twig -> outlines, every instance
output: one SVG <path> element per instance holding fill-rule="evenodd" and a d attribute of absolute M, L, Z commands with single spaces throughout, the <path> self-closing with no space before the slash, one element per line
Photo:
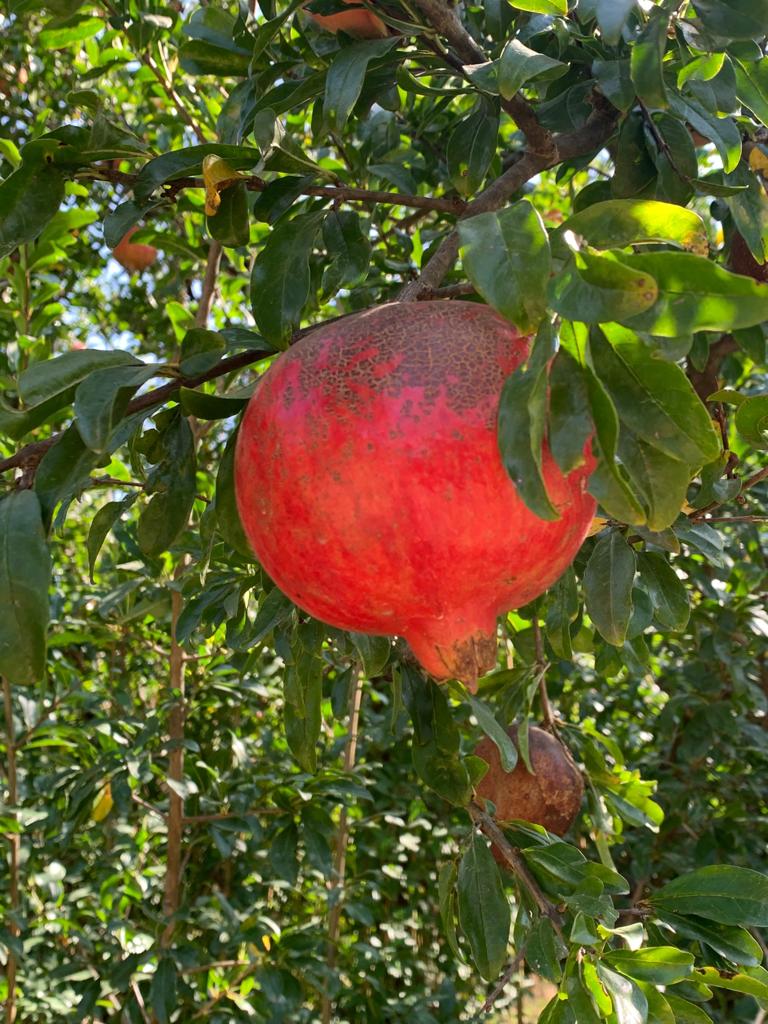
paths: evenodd
<path fill-rule="evenodd" d="M 185 682 L 185 665 L 183 648 L 177 643 L 176 632 L 183 605 L 180 589 L 174 588 L 171 592 L 171 640 L 169 666 L 169 689 L 172 701 L 169 716 L 168 738 L 169 750 L 168 781 L 178 785 L 182 783 L 184 770 Z M 169 786 L 169 808 L 167 816 L 167 842 L 166 869 L 162 907 L 166 923 L 160 939 L 160 947 L 166 950 L 171 944 L 175 927 L 174 918 L 179 909 L 181 896 L 181 860 L 183 833 L 184 800 L 175 787 Z M 179 580 L 185 570 L 188 559 L 185 555 L 179 562 L 174 573 L 174 579 Z"/>
<path fill-rule="evenodd" d="M 284 813 L 278 808 L 253 808 L 239 814 L 232 812 L 215 813 L 187 816 L 183 816 L 182 821 L 185 826 L 203 824 L 216 821 L 239 819 L 251 815 L 267 815 Z"/>
<path fill-rule="evenodd" d="M 371 190 L 343 185 L 307 185 L 300 191 L 301 195 L 330 199 L 335 202 L 349 201 L 370 204 L 382 204 L 428 211 L 442 212 L 455 215 L 461 213 L 468 204 L 460 196 L 440 197 L 423 196 L 379 190 Z M 94 173 L 86 172 L 79 174 L 77 178 L 116 182 L 132 188 L 139 175 L 114 170 L 109 168 L 99 167 Z M 167 196 L 174 198 L 181 190 L 206 188 L 203 179 L 195 177 L 180 177 L 163 185 Z M 240 177 L 234 180 L 244 183 L 249 191 L 263 192 L 269 183 L 256 175 Z"/>
<path fill-rule="evenodd" d="M 481 1012 L 486 1013 L 490 1012 L 496 1002 L 513 976 L 520 968 L 524 961 L 524 952 L 517 953 L 500 978 L 495 987 L 484 1003 Z"/>
<path fill-rule="evenodd" d="M 8 803 L 10 807 L 9 817 L 15 821 L 16 817 L 15 809 L 18 801 L 18 788 L 16 754 L 11 687 L 7 678 L 3 677 L 2 683 L 3 687 L 7 757 Z M 21 933 L 16 919 L 20 906 L 19 884 L 20 836 L 16 831 L 6 835 L 10 847 L 9 864 L 9 897 L 10 911 L 8 927 L 11 936 L 16 939 Z M 7 953 L 6 966 L 7 998 L 4 1017 L 6 1024 L 13 1024 L 16 1019 L 16 986 L 17 961 L 13 950 L 9 948 Z"/>
<path fill-rule="evenodd" d="M 491 841 L 507 863 L 510 869 L 535 902 L 540 912 L 550 920 L 559 938 L 564 942 L 561 917 L 555 907 L 546 897 L 529 871 L 518 851 L 512 847 L 494 820 L 474 801 L 467 807 L 471 818 Z"/>
<path fill-rule="evenodd" d="M 745 515 L 743 516 L 730 516 L 708 517 L 700 521 L 705 523 L 714 522 L 720 522 L 727 523 L 731 522 L 740 523 L 751 523 L 764 522 L 768 521 L 768 516 L 754 515 Z"/>
<path fill-rule="evenodd" d="M 536 671 L 539 678 L 539 691 L 543 721 L 547 730 L 552 733 L 556 732 L 555 721 L 548 695 L 546 683 L 546 673 L 548 666 L 545 657 L 542 633 L 537 613 L 534 615 L 532 623 L 535 647 L 535 657 Z"/>
<path fill-rule="evenodd" d="M 448 299 L 468 295 L 472 295 L 476 294 L 476 290 L 472 284 L 468 282 L 459 282 L 454 284 L 421 292 L 418 296 L 418 300 L 425 301 L 436 299 Z"/>
<path fill-rule="evenodd" d="M 151 1020 L 147 1013 L 142 995 L 138 985 L 135 979 L 131 979 L 130 983 L 130 987 L 132 991 L 141 1015 L 142 1021 L 146 1024 L 151 1024 Z"/>
<path fill-rule="evenodd" d="M 216 283 L 222 256 L 222 243 L 212 239 L 209 244 L 208 257 L 201 295 L 195 319 L 195 324 L 197 328 L 205 327 L 208 321 L 216 289 Z"/>
<path fill-rule="evenodd" d="M 337 958 L 343 892 L 345 881 L 347 847 L 349 836 L 349 822 L 346 804 L 341 809 L 334 854 L 333 879 L 330 885 L 329 898 L 336 897 L 328 916 L 328 946 L 326 958 L 327 972 L 329 976 L 334 972 Z M 363 674 L 359 671 L 349 698 L 349 726 L 344 755 L 344 772 L 351 772 L 355 764 L 363 680 Z M 321 1001 L 321 1024 L 330 1024 L 332 1009 L 326 982 Z"/>

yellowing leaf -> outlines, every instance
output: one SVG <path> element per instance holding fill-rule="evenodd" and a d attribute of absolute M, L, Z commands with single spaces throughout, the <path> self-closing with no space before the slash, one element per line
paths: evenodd
<path fill-rule="evenodd" d="M 596 516 L 593 519 L 590 527 L 587 536 L 593 536 L 601 531 L 607 524 L 609 520 L 607 518 Z"/>
<path fill-rule="evenodd" d="M 114 804 L 111 792 L 111 786 L 108 781 L 98 793 L 94 800 L 91 813 L 92 820 L 98 823 L 105 819 L 112 809 Z"/>
<path fill-rule="evenodd" d="M 269 951 L 271 947 L 271 938 L 267 935 L 262 936 L 262 942 L 264 946 L 265 950 Z"/>
<path fill-rule="evenodd" d="M 214 216 L 218 211 L 221 201 L 220 192 L 244 175 L 232 168 L 230 164 L 223 158 L 214 154 L 210 154 L 204 157 L 202 164 L 202 170 L 206 193 L 205 212 L 207 216 Z"/>
<path fill-rule="evenodd" d="M 768 169 L 768 153 L 761 147 L 756 145 L 751 148 L 749 155 L 749 164 L 752 169 L 761 172 L 765 178 Z"/>

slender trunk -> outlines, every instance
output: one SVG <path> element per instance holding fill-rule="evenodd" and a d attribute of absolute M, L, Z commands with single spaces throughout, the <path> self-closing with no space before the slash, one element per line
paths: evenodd
<path fill-rule="evenodd" d="M 169 688 L 172 701 L 169 716 L 168 738 L 169 754 L 168 774 L 169 808 L 167 818 L 167 838 L 166 869 L 162 909 L 166 922 L 160 941 L 161 948 L 168 948 L 172 942 L 175 925 L 173 918 L 179 908 L 181 900 L 183 820 L 184 816 L 184 801 L 176 790 L 183 782 L 184 767 L 185 685 L 185 662 L 183 649 L 176 641 L 176 629 L 182 609 L 182 594 L 174 588 L 171 594 L 171 634 Z M 183 557 L 174 574 L 177 580 L 183 573 L 187 560 Z"/>
<path fill-rule="evenodd" d="M 15 820 L 15 808 L 18 802 L 18 793 L 16 751 L 10 682 L 3 677 L 4 711 L 7 752 L 8 802 L 11 808 L 10 817 Z M 20 838 L 19 833 L 13 832 L 6 836 L 9 844 L 9 900 L 11 916 L 9 931 L 12 937 L 18 937 L 21 931 L 15 919 L 20 909 L 19 882 Z M 16 998 L 15 987 L 17 964 L 13 951 L 9 948 L 7 957 L 6 974 L 8 993 L 4 1016 L 5 1024 L 13 1024 L 16 1019 Z"/>
<path fill-rule="evenodd" d="M 333 878 L 330 884 L 330 897 L 336 897 L 328 913 L 328 947 L 326 962 L 329 974 L 335 969 L 337 958 L 342 902 L 346 868 L 346 858 L 349 835 L 349 821 L 346 805 L 341 810 L 334 854 L 333 871 Z M 344 756 L 344 771 L 351 772 L 355 766 L 363 678 L 360 672 L 350 694 L 349 711 L 349 727 Z M 322 997 L 321 1012 L 322 1024 L 330 1024 L 332 1013 L 332 1006 L 326 989 Z"/>

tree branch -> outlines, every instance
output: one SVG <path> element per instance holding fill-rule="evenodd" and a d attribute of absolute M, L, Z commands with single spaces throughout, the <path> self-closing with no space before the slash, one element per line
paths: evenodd
<path fill-rule="evenodd" d="M 593 95 L 594 110 L 584 127 L 556 137 L 558 156 L 548 157 L 525 150 L 500 177 L 496 179 L 468 205 L 459 219 L 463 220 L 481 213 L 500 209 L 517 190 L 538 173 L 564 160 L 585 155 L 598 149 L 608 140 L 615 127 L 617 112 L 598 92 Z M 443 240 L 429 259 L 418 280 L 407 284 L 400 293 L 400 301 L 415 301 L 424 291 L 437 289 L 457 259 L 459 246 L 458 232 L 455 228 Z"/>
<path fill-rule="evenodd" d="M 7 759 L 8 803 L 11 809 L 9 815 L 12 819 L 16 819 L 15 809 L 18 802 L 18 789 L 16 755 L 17 747 L 14 729 L 11 686 L 7 678 L 3 677 L 2 682 L 3 692 Z M 20 847 L 20 835 L 16 831 L 6 835 L 9 845 L 9 901 L 10 917 L 8 927 L 11 937 L 18 938 L 20 931 L 16 918 L 20 907 L 19 883 Z M 7 998 L 4 1017 L 6 1024 L 13 1024 L 16 1019 L 16 980 L 17 964 L 14 952 L 9 948 L 7 953 L 6 968 Z"/>
<path fill-rule="evenodd" d="M 335 970 L 338 951 L 341 912 L 346 870 L 346 857 L 349 835 L 349 821 L 346 806 L 342 806 L 341 810 L 334 854 L 333 879 L 330 885 L 330 896 L 336 898 L 328 914 L 328 946 L 326 958 L 326 964 L 329 974 Z M 344 772 L 351 772 L 355 764 L 363 681 L 363 673 L 359 671 L 349 698 L 349 728 L 344 755 Z M 332 1006 L 325 984 L 321 1002 L 321 1024 L 330 1024 L 332 1013 Z"/>
<path fill-rule="evenodd" d="M 350 201 L 371 204 L 381 204 L 454 214 L 462 213 L 467 204 L 460 196 L 436 197 L 413 195 L 380 190 L 371 190 L 338 184 L 340 185 L 308 185 L 301 190 L 300 195 L 331 199 L 335 202 Z M 100 166 L 95 173 L 85 172 L 78 175 L 80 179 L 102 180 L 122 184 L 129 188 L 135 184 L 138 175 Z M 203 178 L 191 177 L 181 177 L 168 182 L 163 186 L 168 196 L 174 198 L 181 191 L 187 189 L 205 189 Z M 243 182 L 249 191 L 263 192 L 269 183 L 255 175 L 236 178 L 232 182 Z"/>
<path fill-rule="evenodd" d="M 454 7 L 442 0 L 415 0 L 417 5 L 438 33 L 447 40 L 464 63 L 450 62 L 463 77 L 468 77 L 465 66 L 486 63 L 488 59 L 463 25 Z M 510 99 L 501 99 L 502 107 L 513 119 L 525 136 L 531 151 L 553 160 L 557 160 L 557 145 L 551 132 L 540 124 L 533 107 L 519 92 Z"/>
<path fill-rule="evenodd" d="M 555 721 L 551 705 L 549 700 L 546 682 L 546 672 L 548 667 L 545 657 L 543 639 L 538 614 L 534 614 L 532 625 L 535 645 L 535 661 L 537 674 L 539 678 L 539 691 L 542 715 L 542 719 L 547 730 L 552 733 L 556 733 Z"/>
<path fill-rule="evenodd" d="M 481 1012 L 486 1013 L 490 1012 L 496 1002 L 515 973 L 517 973 L 524 962 L 525 957 L 523 952 L 518 952 L 499 979 L 493 990 L 486 1000 L 482 1008 Z"/>
<path fill-rule="evenodd" d="M 495 821 L 474 801 L 467 807 L 471 818 L 491 841 L 502 856 L 512 872 L 534 901 L 540 912 L 550 920 L 560 939 L 564 941 L 561 918 L 555 907 L 546 897 L 529 871 L 518 851 L 512 847 Z"/>

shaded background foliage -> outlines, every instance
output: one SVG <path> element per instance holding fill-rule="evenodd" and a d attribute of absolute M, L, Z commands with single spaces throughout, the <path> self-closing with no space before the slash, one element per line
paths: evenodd
<path fill-rule="evenodd" d="M 520 452 L 520 433 L 548 426 L 551 448 L 567 464 L 594 428 L 599 438 L 601 518 L 570 573 L 537 602 L 500 623 L 500 667 L 481 682 L 478 705 L 453 686 L 443 740 L 468 756 L 489 721 L 547 720 L 542 671 L 560 732 L 588 778 L 583 814 L 564 845 L 529 830 L 509 831 L 569 941 L 562 949 L 528 887 L 506 874 L 515 959 L 494 1011 L 547 1021 L 763 1021 L 768 988 L 757 924 L 768 925 L 768 896 L 756 876 L 708 875 L 685 907 L 663 885 L 714 864 L 764 871 L 766 794 L 765 557 L 758 518 L 768 488 L 757 455 L 765 446 L 765 281 L 768 84 L 765 0 L 649 4 L 594 0 L 467 4 L 458 29 L 441 3 L 391 4 L 382 13 L 403 36 L 364 42 L 320 32 L 295 5 L 14 2 L 0 18 L 0 290 L 0 452 L 6 495 L 0 505 L 5 802 L 0 819 L 9 854 L 0 881 L 6 1019 L 26 1021 L 473 1020 L 501 970 L 483 970 L 483 948 L 504 930 L 507 899 L 486 901 L 484 923 L 471 918 L 473 885 L 495 881 L 441 760 L 431 771 L 417 750 L 433 724 L 416 697 L 430 691 L 396 645 L 323 628 L 294 609 L 251 560 L 233 506 L 230 447 L 235 421 L 258 375 L 301 326 L 409 294 L 481 297 L 516 321 L 536 327 L 547 307 L 563 319 L 548 408 L 532 395 L 551 353 L 543 332 L 530 367 L 508 391 L 501 451 L 533 508 L 546 508 L 535 459 Z M 108 254 L 130 226 L 163 254 L 145 275 L 126 274 Z M 12 581 L 43 579 L 14 623 Z M 712 909 L 728 884 L 745 903 L 734 918 Z M 541 976 L 568 998 L 543 1003 Z M 475 214 L 452 236 L 456 218 L 476 196 Z M 462 963 L 450 945 L 457 901 Z M 459 790 L 471 777 L 449 757 Z M 54 566 L 47 599 L 46 534 Z M 712 275 L 715 263 L 750 277 Z M 347 831 L 346 873 L 337 885 Z"/>

